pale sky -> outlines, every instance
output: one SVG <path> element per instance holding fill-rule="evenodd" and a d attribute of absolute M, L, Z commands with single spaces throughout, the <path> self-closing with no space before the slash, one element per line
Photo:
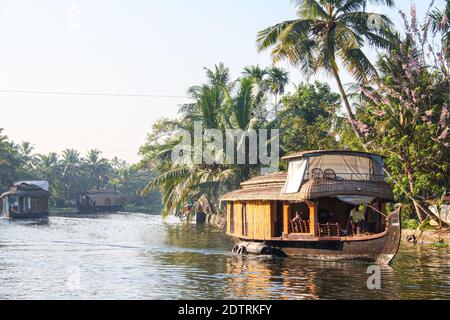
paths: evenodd
<path fill-rule="evenodd" d="M 34 145 L 36 153 L 60 152 L 70 147 L 83 152 L 95 148 L 102 150 L 107 158 L 118 157 L 131 162 L 139 161 L 138 151 L 155 120 L 162 117 L 176 117 L 179 104 L 189 101 L 183 97 L 190 86 L 202 83 L 205 79 L 203 67 L 211 67 L 220 62 L 225 62 L 236 78 L 245 66 L 259 64 L 266 67 L 271 63 L 269 53 L 257 54 L 255 41 L 258 30 L 294 16 L 292 2 L 288 0 L 108 0 L 0 0 L 0 127 L 14 142 L 29 141 Z M 158 97 L 154 98 L 134 97 L 84 96 L 7 93 L 1 90 L 60 92 L 73 92 L 176 96 L 178 98 Z M 388 13 L 397 26 L 402 24 L 396 10 L 377 9 L 381 12 Z M 413 0 L 397 0 L 397 7 L 408 12 Z M 418 14 L 422 16 L 430 2 L 417 0 Z M 291 67 L 291 79 L 295 84 L 304 79 Z M 439 0 L 435 3 L 443 8 L 445 0 Z M 332 79 L 321 78 L 334 87 Z"/>

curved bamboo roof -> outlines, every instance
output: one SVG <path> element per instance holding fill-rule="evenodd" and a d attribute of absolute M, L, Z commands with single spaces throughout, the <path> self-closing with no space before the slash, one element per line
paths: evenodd
<path fill-rule="evenodd" d="M 3 193 L 0 197 L 1 198 L 11 195 L 14 196 L 25 196 L 39 198 L 47 198 L 51 197 L 49 192 L 38 187 L 33 185 L 27 185 L 21 184 L 23 185 L 17 185 L 11 188 L 10 191 Z"/>
<path fill-rule="evenodd" d="M 261 176 L 255 177 L 249 180 L 242 183 L 241 182 L 241 186 L 245 189 L 245 188 L 249 188 L 256 187 L 264 185 L 284 185 L 286 181 L 287 177 L 287 173 L 285 172 L 279 172 L 274 174 L 263 176 Z"/>
<path fill-rule="evenodd" d="M 312 200 L 328 197 L 334 197 L 344 195 L 349 195 L 370 196 L 375 198 L 393 201 L 394 199 L 394 195 L 391 187 L 387 182 L 381 181 L 366 181 L 344 180 L 313 179 L 306 182 L 301 188 L 299 193 L 295 194 L 286 194 L 284 199 L 289 200 L 305 199 Z"/>
<path fill-rule="evenodd" d="M 220 201 L 266 201 L 283 200 L 281 192 L 282 187 L 278 187 L 264 187 L 263 188 L 259 187 L 243 189 L 238 190 L 230 192 L 221 197 Z"/>
<path fill-rule="evenodd" d="M 381 181 L 365 181 L 343 180 L 313 179 L 308 181 L 302 185 L 300 192 L 291 194 L 284 194 L 283 190 L 287 177 L 287 173 L 278 173 L 273 175 L 257 177 L 242 183 L 242 189 L 230 192 L 221 197 L 220 201 L 279 201 L 302 202 L 328 197 L 335 197 L 343 195 L 355 195 L 370 196 L 376 198 L 391 201 L 395 200 L 391 186 L 387 182 Z"/>
<path fill-rule="evenodd" d="M 378 154 L 365 152 L 346 150 L 313 150 L 309 151 L 306 151 L 290 154 L 282 158 L 283 160 L 287 160 L 301 158 L 308 156 L 332 155 L 342 155 L 355 156 L 366 157 L 381 156 Z"/>

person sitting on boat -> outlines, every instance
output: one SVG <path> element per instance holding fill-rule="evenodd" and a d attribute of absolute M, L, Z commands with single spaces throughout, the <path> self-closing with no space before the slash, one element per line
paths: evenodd
<path fill-rule="evenodd" d="M 293 223 L 297 223 L 302 221 L 303 220 L 301 215 L 299 211 L 296 211 L 295 217 L 292 221 Z"/>
<path fill-rule="evenodd" d="M 359 235 L 367 231 L 367 225 L 365 219 L 365 208 L 362 204 L 361 206 L 356 207 L 351 211 L 350 218 L 350 222 L 352 226 L 353 234 L 355 234 Z"/>

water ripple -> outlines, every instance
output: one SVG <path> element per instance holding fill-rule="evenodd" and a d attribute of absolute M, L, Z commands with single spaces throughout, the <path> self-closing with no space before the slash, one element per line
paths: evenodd
<path fill-rule="evenodd" d="M 300 259 L 285 259 L 270 257 L 241 257 L 229 254 L 233 243 L 223 234 L 213 229 L 182 224 L 177 220 L 162 221 L 160 217 L 138 214 L 121 214 L 112 215 L 52 217 L 45 221 L 14 221 L 0 220 L 0 299 L 297 299 L 450 299 L 450 274 L 448 250 L 419 247 L 403 247 L 392 267 L 382 268 L 382 290 L 367 290 L 367 264 L 342 262 L 327 263 Z"/>

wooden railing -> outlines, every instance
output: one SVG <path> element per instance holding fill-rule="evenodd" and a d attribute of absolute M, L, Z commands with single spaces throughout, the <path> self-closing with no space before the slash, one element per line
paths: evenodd
<path fill-rule="evenodd" d="M 329 223 L 325 224 L 320 224 L 318 225 L 318 229 L 319 237 L 341 237 L 343 234 L 339 223 Z"/>
<path fill-rule="evenodd" d="M 309 234 L 310 232 L 310 222 L 305 220 L 297 220 L 295 221 L 289 220 L 289 233 L 302 234 Z"/>
<path fill-rule="evenodd" d="M 335 176 L 332 176 L 328 177 L 324 174 L 320 174 L 306 173 L 305 176 L 305 180 L 320 179 L 342 181 L 342 180 L 353 181 L 370 181 L 381 182 L 385 181 L 385 176 L 383 175 L 378 175 L 358 173 L 335 173 Z"/>

